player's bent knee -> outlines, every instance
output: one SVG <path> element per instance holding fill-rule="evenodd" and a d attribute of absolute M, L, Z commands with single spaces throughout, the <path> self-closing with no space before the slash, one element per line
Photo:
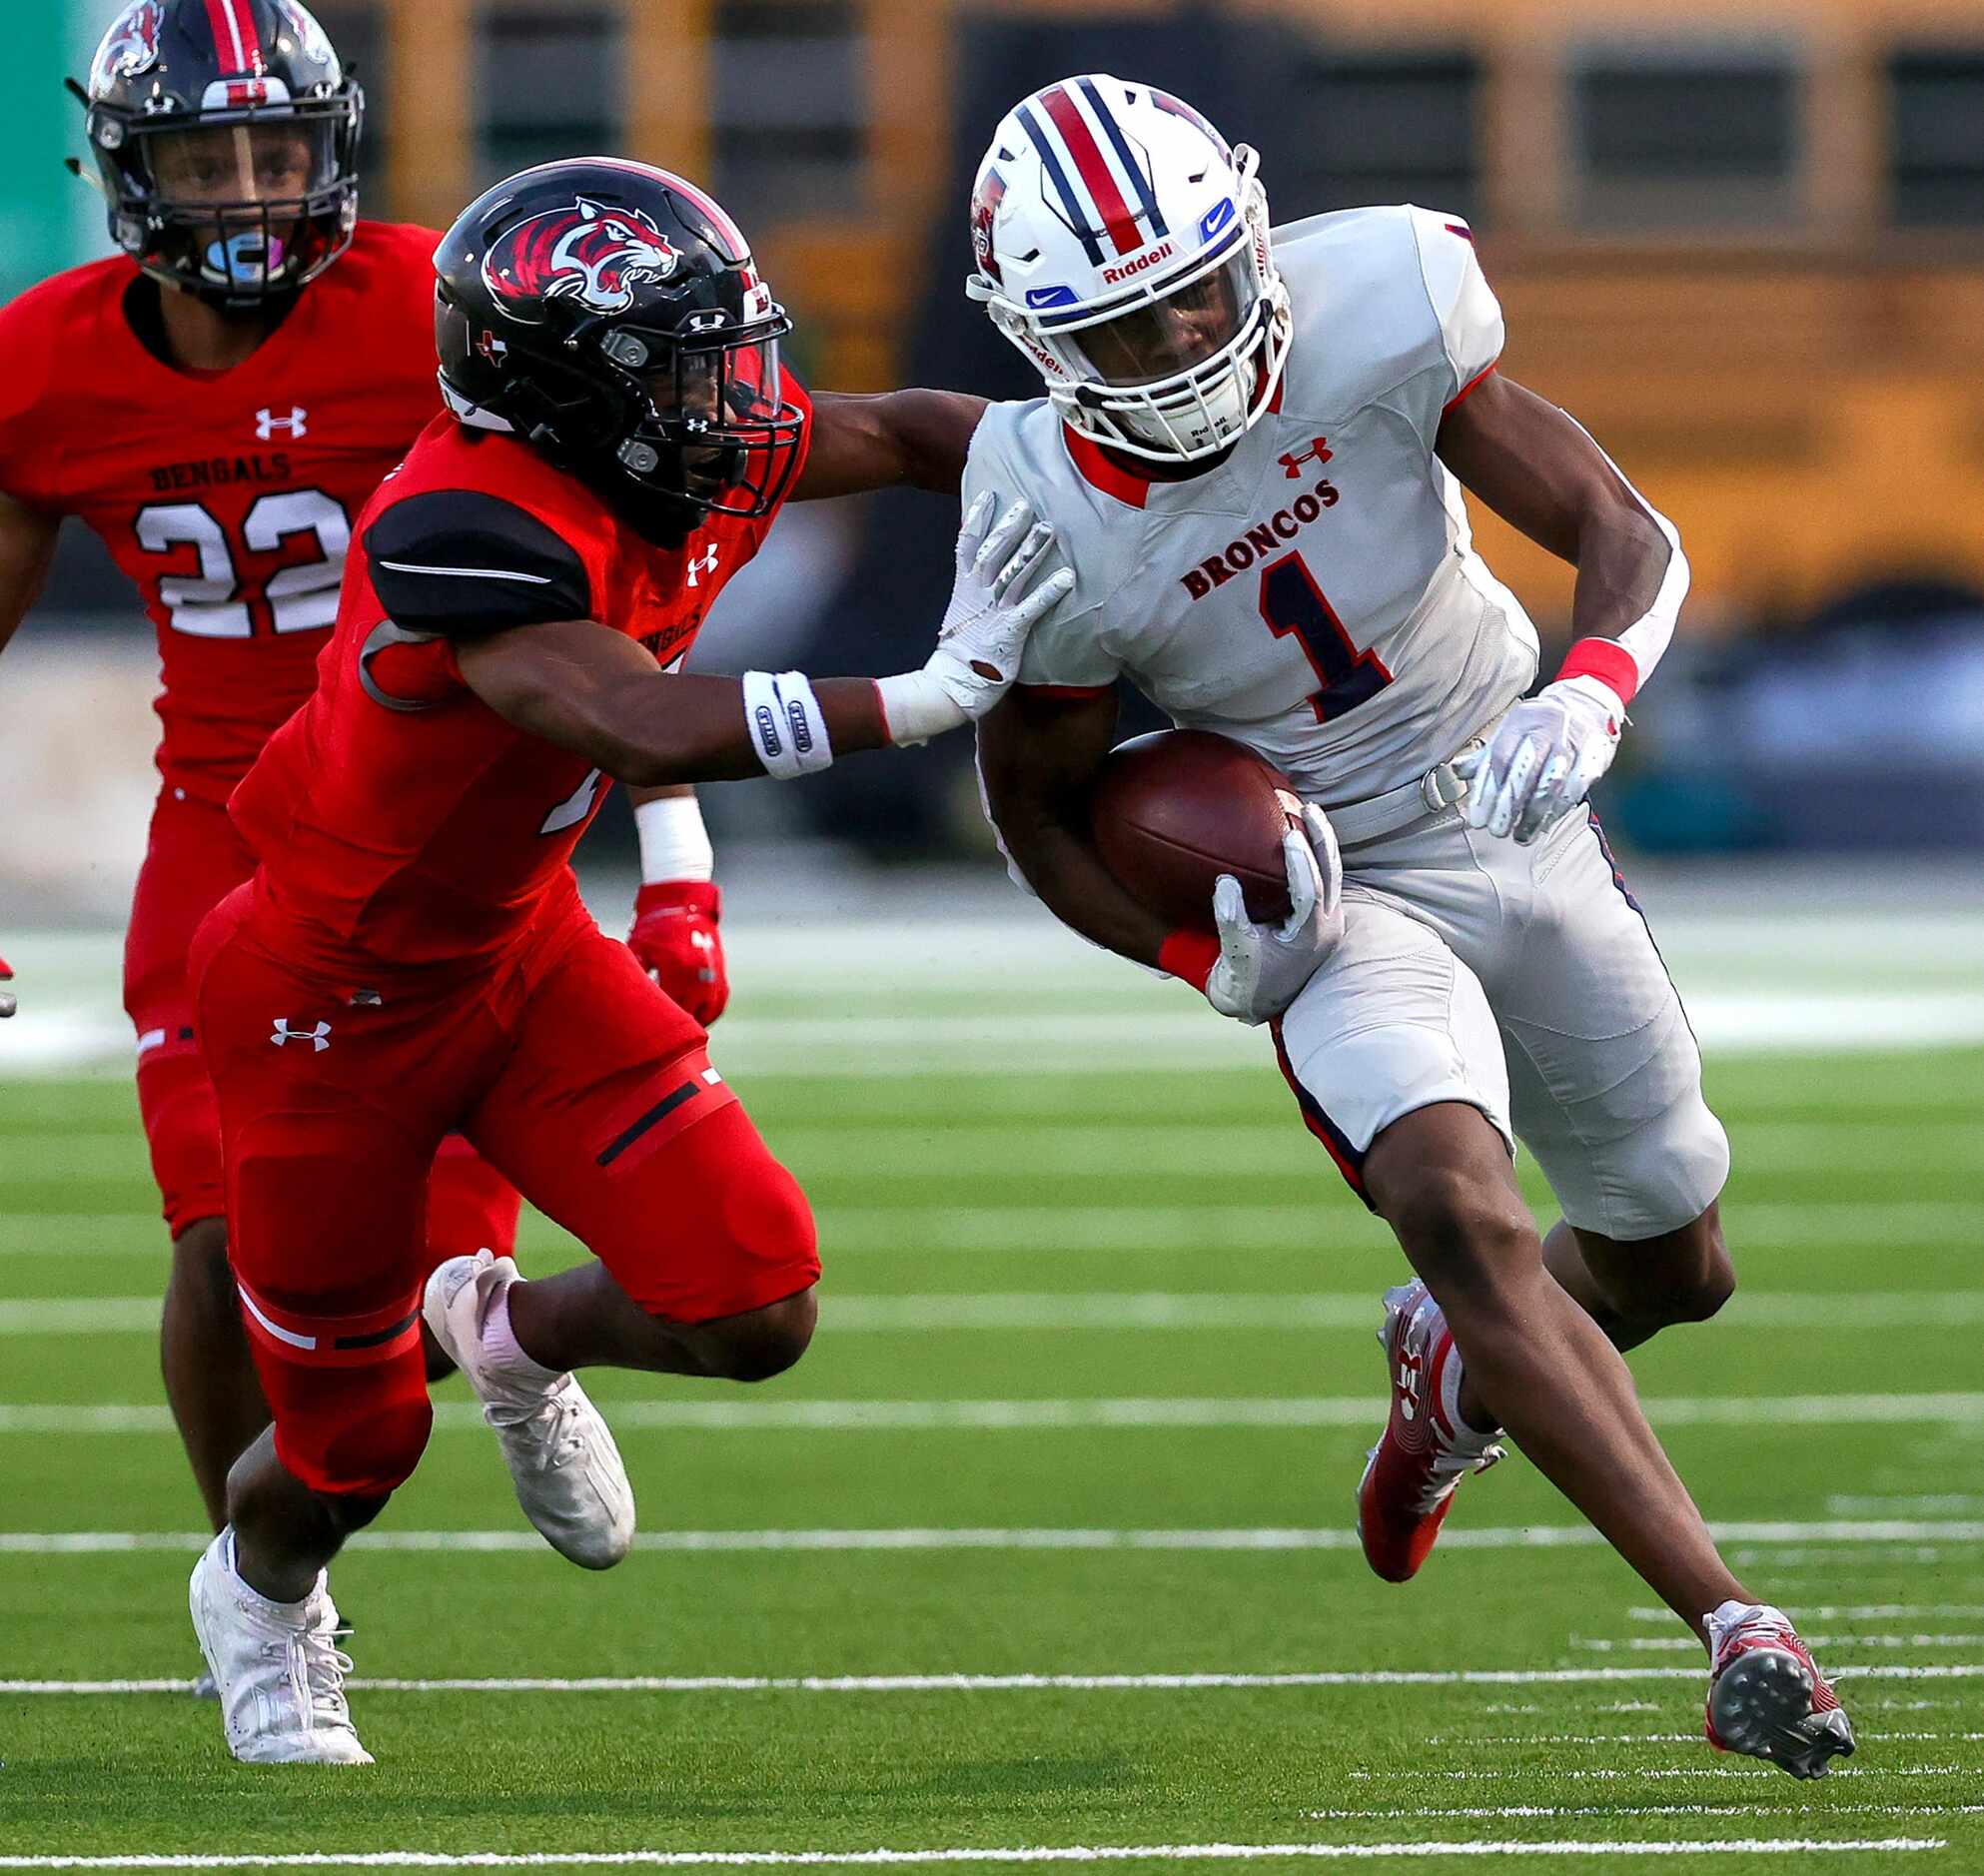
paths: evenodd
<path fill-rule="evenodd" d="M 761 1309 L 701 1327 L 706 1357 L 722 1378 L 747 1383 L 768 1380 L 792 1368 L 808 1349 L 817 1319 L 816 1292 L 810 1288 Z"/>
<path fill-rule="evenodd" d="M 1447 1168 L 1430 1170 L 1386 1215 L 1404 1247 L 1428 1282 L 1465 1286 L 1488 1285 L 1538 1245 L 1534 1224 L 1518 1198 L 1462 1170 Z"/>
<path fill-rule="evenodd" d="M 1717 1209 L 1713 1205 L 1680 1234 L 1690 1247 L 1681 1281 L 1672 1286 L 1670 1294 L 1670 1320 L 1678 1322 L 1704 1322 L 1715 1316 L 1733 1297 L 1738 1282 L 1723 1236 Z"/>

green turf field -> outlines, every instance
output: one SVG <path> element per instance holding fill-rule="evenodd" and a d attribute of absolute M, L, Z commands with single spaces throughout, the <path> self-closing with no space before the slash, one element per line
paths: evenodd
<path fill-rule="evenodd" d="M 1735 1141 L 1726 1217 L 1746 1289 L 1716 1324 L 1666 1335 L 1633 1365 L 1676 1458 L 1754 1589 L 1799 1613 L 1854 1712 L 1862 1751 L 1822 1785 L 1712 1756 L 1698 1739 L 1703 1676 L 1693 1646 L 1519 1456 L 1465 1488 L 1448 1543 L 1409 1589 L 1370 1578 L 1351 1535 L 1351 1488 L 1383 1410 L 1377 1296 L 1400 1266 L 1299 1125 L 1276 1076 L 1188 1066 L 1085 1073 L 1078 1058 L 966 1080 L 942 1060 L 888 1059 L 873 1073 L 735 1071 L 756 1116 L 820 1208 L 828 1276 L 815 1349 L 794 1373 L 754 1392 L 599 1376 L 641 1502 L 641 1545 L 604 1578 L 565 1566 L 520 1522 L 494 1444 L 450 1387 L 423 1471 L 333 1574 L 360 1666 L 352 1703 L 376 1769 L 247 1771 L 225 1757 L 215 1711 L 173 1691 L 197 1666 L 184 1604 L 197 1506 L 163 1407 L 151 1332 L 162 1242 L 129 1087 L 115 1073 L 0 1084 L 0 1861 L 60 1855 L 724 1852 L 1290 1845 L 1263 1866 L 1386 1857 L 1445 1872 L 1499 1854 L 1526 1868 L 1625 1867 L 1631 1845 L 1682 1872 L 1781 1868 L 1801 1842 L 1829 1869 L 1984 1872 L 1984 1051 L 1715 1056 L 1709 1086 Z M 526 1227 L 525 1271 L 548 1271 L 573 1251 L 541 1221 Z"/>

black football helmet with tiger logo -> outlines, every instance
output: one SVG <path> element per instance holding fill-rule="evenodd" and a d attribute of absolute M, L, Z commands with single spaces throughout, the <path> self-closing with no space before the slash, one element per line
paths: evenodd
<path fill-rule="evenodd" d="M 544 164 L 498 184 L 466 210 L 437 250 L 438 342 L 444 398 L 468 426 L 514 432 L 557 466 L 578 475 L 653 541 L 679 540 L 705 512 L 759 515 L 776 506 L 797 465 L 804 420 L 783 394 L 777 345 L 792 325 L 756 271 L 742 233 L 712 198 L 671 172 L 628 161 L 591 157 Z"/>
<path fill-rule="evenodd" d="M 112 237 L 148 275 L 226 308 L 259 308 L 306 285 L 348 249 L 355 232 L 363 94 L 314 16 L 297 0 L 137 0 L 122 10 L 99 44 L 86 86 L 70 85 L 86 106 L 86 133 L 106 198 Z"/>

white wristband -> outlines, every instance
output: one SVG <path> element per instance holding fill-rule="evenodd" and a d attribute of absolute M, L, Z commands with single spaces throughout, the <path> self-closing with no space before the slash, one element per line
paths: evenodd
<path fill-rule="evenodd" d="M 691 794 L 663 797 L 641 802 L 633 810 L 639 841 L 643 884 L 681 880 L 708 882 L 713 878 L 713 850 L 695 797 Z"/>
<path fill-rule="evenodd" d="M 742 677 L 745 720 L 755 749 L 767 772 L 777 779 L 791 779 L 826 768 L 835 759 L 819 704 L 805 675 L 796 671 L 774 675 L 763 671 L 748 671 Z"/>
<path fill-rule="evenodd" d="M 969 717 L 927 668 L 874 680 L 891 742 L 897 745 L 918 744 L 963 725 Z"/>

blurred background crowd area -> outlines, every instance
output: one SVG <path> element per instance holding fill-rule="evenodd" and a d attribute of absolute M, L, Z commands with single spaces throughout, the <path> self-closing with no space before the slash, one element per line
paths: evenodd
<path fill-rule="evenodd" d="M 1509 324 L 1504 370 L 1572 411 L 1682 531 L 1695 572 L 1681 637 L 1646 696 L 1606 796 L 1609 819 L 1641 851 L 1980 849 L 1984 827 L 1984 0 L 1482 0 L 1472 8 L 1421 0 L 322 0 L 316 9 L 368 90 L 365 212 L 442 227 L 489 180 L 553 156 L 610 150 L 675 167 L 708 185 L 737 216 L 799 327 L 790 354 L 812 384 L 849 391 L 920 382 L 1026 398 L 1038 382 L 963 296 L 968 182 L 996 119 L 1025 91 L 1073 70 L 1103 69 L 1175 89 L 1261 153 L 1276 219 L 1405 199 L 1470 216 Z M 150 632 L 94 542 L 76 532 L 41 609 L 0 667 L 0 792 L 14 805 L 0 886 L 64 878 L 77 853 L 138 841 L 148 792 Z M 904 493 L 788 511 L 764 556 L 725 596 L 694 662 L 718 670 L 781 659 L 825 672 L 914 664 L 947 590 L 953 511 L 934 496 Z M 82 68 L 115 0 L 22 0 L 0 87 L 0 290 L 108 251 L 98 204 L 60 166 L 80 145 L 80 114 L 59 81 Z M 798 791 L 751 783 L 707 791 L 712 826 L 736 842 L 824 834 L 894 860 L 982 846 L 964 738 L 908 761 L 851 763 Z M 1566 633 L 1570 572 L 1476 508 L 1484 551 L 1529 606 L 1546 638 L 1545 676 Z"/>

